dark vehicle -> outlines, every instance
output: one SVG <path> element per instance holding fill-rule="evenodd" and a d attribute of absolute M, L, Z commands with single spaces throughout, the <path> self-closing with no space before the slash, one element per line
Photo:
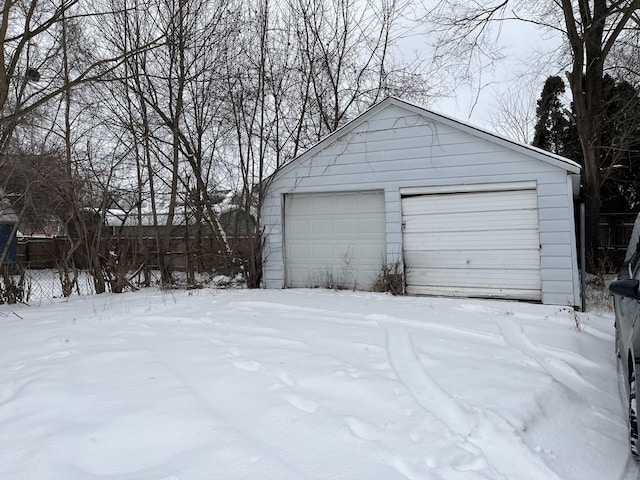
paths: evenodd
<path fill-rule="evenodd" d="M 638 397 L 640 390 L 640 296 L 639 288 L 640 282 L 640 216 L 638 214 L 623 265 L 616 280 L 610 284 L 610 292 L 614 294 L 615 318 L 615 346 L 617 355 L 621 359 L 622 367 L 625 376 L 626 398 L 628 410 L 629 443 L 632 456 L 640 461 L 640 444 L 638 438 Z"/>

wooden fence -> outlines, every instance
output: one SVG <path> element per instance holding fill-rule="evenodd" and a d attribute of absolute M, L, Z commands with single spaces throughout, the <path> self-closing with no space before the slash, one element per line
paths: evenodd
<path fill-rule="evenodd" d="M 226 253 L 226 249 L 214 238 L 204 238 L 197 242 L 194 238 L 172 237 L 167 257 L 175 270 L 182 271 L 190 270 L 199 271 L 223 271 L 229 267 L 229 257 Z M 20 265 L 33 269 L 57 268 L 70 247 L 70 241 L 65 237 L 22 237 L 18 239 L 17 250 L 17 260 Z M 135 265 L 146 263 L 148 267 L 153 269 L 158 268 L 158 245 L 154 238 L 142 238 L 142 244 L 139 240 L 128 238 L 117 238 L 109 240 L 108 244 L 103 248 L 105 255 L 111 252 L 117 253 L 122 261 Z M 249 241 L 246 237 L 233 237 L 228 239 L 236 261 L 241 263 L 247 260 L 250 254 Z M 87 263 L 84 253 L 80 251 L 74 255 L 74 262 L 78 268 L 85 268 Z"/>

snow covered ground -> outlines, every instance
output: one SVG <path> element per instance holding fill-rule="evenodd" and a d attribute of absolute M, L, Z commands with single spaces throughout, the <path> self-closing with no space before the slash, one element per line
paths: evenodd
<path fill-rule="evenodd" d="M 575 314 L 566 308 L 508 302 L 456 299 L 394 297 L 384 294 L 302 290 L 212 290 L 165 292 L 150 289 L 134 293 L 78 297 L 33 307 L 0 305 L 0 479 L 52 480 L 57 479 L 182 480 L 473 479 L 592 480 L 634 478 L 639 467 L 628 456 L 625 423 L 613 348 L 612 314 Z"/>

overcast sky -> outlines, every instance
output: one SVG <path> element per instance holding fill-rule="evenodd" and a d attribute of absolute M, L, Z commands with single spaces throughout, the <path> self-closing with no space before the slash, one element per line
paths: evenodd
<path fill-rule="evenodd" d="M 519 94 L 521 100 L 530 99 L 533 116 L 535 112 L 535 102 L 539 96 L 546 78 L 550 75 L 563 75 L 563 69 L 559 66 L 557 55 L 555 61 L 550 61 L 549 53 L 557 49 L 561 43 L 558 38 L 549 38 L 539 29 L 523 22 L 511 21 L 503 24 L 499 39 L 504 49 L 505 58 L 495 69 L 487 68 L 478 71 L 475 76 L 473 85 L 457 89 L 454 97 L 438 99 L 429 107 L 433 110 L 490 130 L 495 130 L 495 124 L 500 108 L 500 99 L 506 100 Z"/>

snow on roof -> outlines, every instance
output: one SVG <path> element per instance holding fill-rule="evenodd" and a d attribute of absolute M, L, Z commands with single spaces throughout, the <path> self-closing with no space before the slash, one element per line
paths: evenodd
<path fill-rule="evenodd" d="M 155 226 L 153 210 L 148 206 L 143 208 L 140 214 L 134 209 L 128 211 L 121 209 L 110 208 L 105 213 L 105 221 L 108 226 Z M 241 207 L 234 203 L 234 191 L 230 191 L 216 192 L 212 195 L 217 195 L 212 206 L 214 212 L 218 215 L 231 211 L 240 209 Z M 195 222 L 195 216 L 193 212 L 193 206 L 181 204 L 175 208 L 174 212 L 173 225 L 179 225 L 194 224 Z M 169 207 L 169 202 L 161 199 L 156 204 L 156 213 L 158 225 L 166 225 L 168 217 Z"/>

